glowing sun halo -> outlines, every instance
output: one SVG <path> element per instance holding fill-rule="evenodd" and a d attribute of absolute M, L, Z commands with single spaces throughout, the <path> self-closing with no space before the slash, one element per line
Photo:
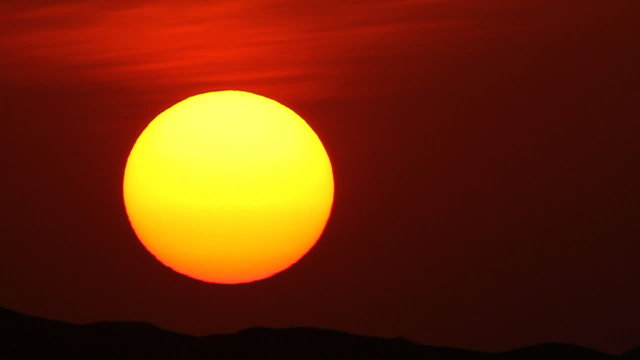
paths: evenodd
<path fill-rule="evenodd" d="M 124 202 L 129 219 L 140 241 L 160 262 L 180 273 L 202 281 L 218 283 L 242 283 L 267 278 L 289 267 L 301 258 L 318 240 L 327 222 L 333 201 L 334 187 L 331 164 L 321 141 L 303 119 L 284 105 L 265 97 L 243 91 L 218 91 L 193 96 L 178 103 L 158 115 L 139 136 L 127 160 L 123 184 Z"/>

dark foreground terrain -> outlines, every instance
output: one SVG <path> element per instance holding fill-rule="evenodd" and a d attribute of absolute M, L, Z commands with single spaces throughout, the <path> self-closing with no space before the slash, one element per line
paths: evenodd
<path fill-rule="evenodd" d="M 145 323 L 123 322 L 107 322 L 84 325 L 78 325 L 23 315 L 10 310 L 0 308 L 0 359 L 47 359 L 51 358 L 70 359 L 282 359 L 380 359 L 481 360 L 485 359 L 524 360 L 542 359 L 546 360 L 593 359 L 640 359 L 640 347 L 620 356 L 615 356 L 576 346 L 561 344 L 543 344 L 496 354 L 491 354 L 451 348 L 420 345 L 400 338 L 390 339 L 354 335 L 337 331 L 309 328 L 295 328 L 283 329 L 251 328 L 238 333 L 198 337 L 170 332 Z"/>

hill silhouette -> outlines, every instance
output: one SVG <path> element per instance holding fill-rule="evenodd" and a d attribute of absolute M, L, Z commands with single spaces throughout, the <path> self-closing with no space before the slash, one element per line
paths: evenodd
<path fill-rule="evenodd" d="M 443 347 L 421 345 L 402 338 L 389 339 L 357 335 L 331 330 L 303 327 L 282 329 L 260 328 L 250 328 L 234 334 L 213 335 L 198 337 L 167 331 L 150 324 L 138 322 L 106 322 L 78 325 L 20 314 L 11 310 L 0 308 L 0 359 L 36 359 L 53 358 L 76 359 L 301 359 L 417 359 L 444 360 L 532 360 L 536 359 L 555 360 L 572 360 L 639 359 L 640 347 L 622 356 L 615 356 L 578 346 L 562 344 L 542 344 L 495 354 Z"/>

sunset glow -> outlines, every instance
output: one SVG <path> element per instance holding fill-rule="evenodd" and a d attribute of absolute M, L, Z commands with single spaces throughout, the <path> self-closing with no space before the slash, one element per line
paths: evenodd
<path fill-rule="evenodd" d="M 560 344 L 580 345 L 622 359 L 640 353 L 640 260 L 640 93 L 640 2 L 632 0 L 338 0 L 316 1 L 278 0 L 207 1 L 199 0 L 10 0 L 0 1 L 0 79 L 2 198 L 0 236 L 0 360 L 13 348 L 20 358 L 120 358 L 143 353 L 149 358 L 218 358 L 227 356 L 291 358 L 439 358 L 387 352 L 394 346 L 428 351 L 477 350 L 480 359 L 553 354 L 536 344 L 551 344 L 561 358 L 572 358 Z M 329 351 L 335 331 L 380 339 L 408 339 L 388 346 L 353 339 L 354 349 L 371 351 L 371 355 Z M 174 333 L 198 336 L 173 352 L 171 335 L 136 330 L 142 321 Z M 65 324 L 45 339 L 36 316 Z M 36 334 L 15 321 L 13 311 L 24 315 Z M 58 342 L 69 354 L 51 353 Z M 74 326 L 106 321 L 108 326 Z M 100 349 L 100 354 L 83 354 L 84 349 Z M 17 337 L 4 331 L 15 324 Z M 113 322 L 129 324 L 120 332 Z M 73 326 L 77 339 L 66 337 Z"/>
<path fill-rule="evenodd" d="M 160 261 L 178 272 L 203 281 L 219 283 L 244 283 L 266 278 L 289 267 L 304 255 L 317 241 L 326 224 L 333 201 L 333 179 L 330 161 L 320 140 L 303 119 L 286 107 L 270 99 L 250 93 L 237 91 L 220 91 L 193 96 L 164 111 L 152 121 L 139 137 L 129 156 L 124 177 L 124 198 L 129 219 L 141 242 Z"/>

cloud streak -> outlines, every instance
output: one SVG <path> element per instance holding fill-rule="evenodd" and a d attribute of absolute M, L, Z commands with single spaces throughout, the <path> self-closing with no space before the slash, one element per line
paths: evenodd
<path fill-rule="evenodd" d="M 290 1 L 259 0 L 255 1 L 192 2 L 140 2 L 136 4 L 112 3 L 104 1 L 76 2 L 61 4 L 41 4 L 34 6 L 0 6 L 6 18 L 0 27 L 5 35 L 0 42 L 0 50 L 7 55 L 1 62 L 0 76 L 15 81 L 69 81 L 73 79 L 109 84 L 114 83 L 140 89 L 207 87 L 212 88 L 245 87 L 280 93 L 294 93 L 299 97 L 315 97 L 344 95 L 342 80 L 355 70 L 353 64 L 384 53 L 386 57 L 411 47 L 399 48 L 398 44 L 408 44 L 420 42 L 433 28 L 457 26 L 457 20 L 448 16 L 424 16 L 440 5 L 440 1 L 370 2 L 331 2 L 315 5 Z"/>

